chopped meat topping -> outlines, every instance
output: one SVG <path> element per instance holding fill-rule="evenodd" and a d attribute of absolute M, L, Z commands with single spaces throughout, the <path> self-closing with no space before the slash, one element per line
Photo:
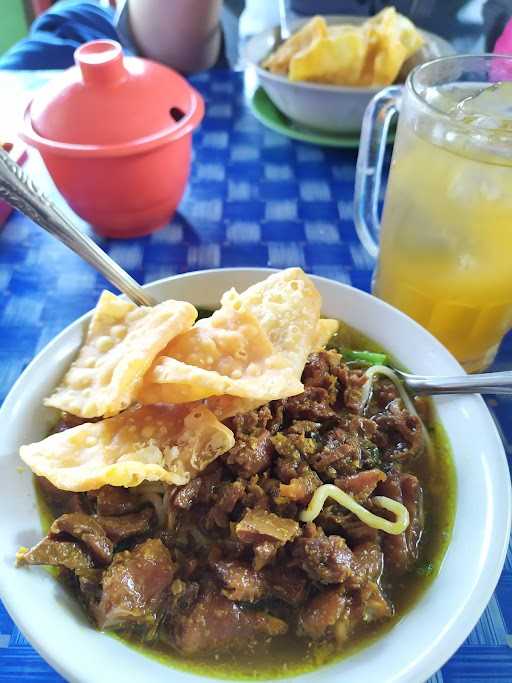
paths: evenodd
<path fill-rule="evenodd" d="M 189 614 L 178 616 L 176 623 L 175 638 L 176 645 L 180 651 L 188 655 L 223 650 L 241 643 L 250 643 L 263 636 L 275 636 L 283 634 L 287 631 L 287 626 L 284 621 L 262 611 L 244 610 L 241 606 L 219 594 L 209 593 L 200 599 Z"/>
<path fill-rule="evenodd" d="M 353 551 L 354 567 L 355 572 L 360 578 L 376 581 L 380 580 L 384 566 L 384 557 L 380 545 L 374 541 L 369 541 L 356 546 Z"/>
<path fill-rule="evenodd" d="M 285 414 L 290 418 L 297 420 L 311 420 L 317 422 L 323 422 L 327 420 L 332 420 L 337 418 L 336 412 L 329 406 L 328 399 L 329 394 L 327 390 L 321 387 L 309 386 L 305 386 L 304 393 L 284 400 L 283 405 Z"/>
<path fill-rule="evenodd" d="M 141 504 L 137 496 L 133 494 L 130 490 L 125 488 L 107 485 L 96 491 L 89 492 L 88 496 L 96 500 L 96 511 L 98 515 L 113 516 L 125 515 L 123 514 L 134 512 L 140 508 Z"/>
<path fill-rule="evenodd" d="M 37 477 L 37 485 L 44 497 L 46 501 L 57 514 L 77 512 L 88 513 L 87 503 L 83 495 L 67 491 L 63 491 L 54 486 L 50 481 L 43 477 Z"/>
<path fill-rule="evenodd" d="M 410 522 L 408 527 L 405 531 L 405 537 L 408 550 L 411 560 L 411 564 L 417 560 L 419 555 L 419 546 L 423 531 L 424 522 L 423 493 L 421 486 L 418 480 L 414 475 L 408 474 L 402 474 L 400 477 L 400 485 L 402 493 L 402 500 L 408 511 Z"/>
<path fill-rule="evenodd" d="M 329 588 L 319 593 L 308 602 L 301 610 L 299 614 L 297 629 L 300 635 L 305 635 L 316 640 L 320 639 L 326 636 L 327 632 L 335 626 L 341 617 L 346 607 L 346 599 L 342 591 L 338 588 Z"/>
<path fill-rule="evenodd" d="M 386 474 L 380 470 L 374 469 L 360 472 L 356 474 L 336 479 L 335 484 L 344 491 L 352 496 L 359 502 L 364 502 L 372 494 L 379 482 L 386 480 Z"/>
<path fill-rule="evenodd" d="M 176 568 L 166 547 L 157 539 L 149 539 L 131 551 L 124 551 L 116 554 L 112 563 L 103 576 L 101 597 L 98 604 L 93 607 L 92 611 L 100 629 L 115 628 L 137 625 L 152 624 L 158 623 L 160 610 L 169 591 Z"/>
<path fill-rule="evenodd" d="M 305 574 L 298 569 L 292 567 L 288 568 L 284 572 L 280 567 L 275 567 L 265 571 L 265 577 L 269 590 L 273 596 L 292 606 L 298 606 L 304 602 L 308 594 L 308 580 Z"/>
<path fill-rule="evenodd" d="M 257 543 L 253 546 L 254 555 L 253 566 L 255 570 L 259 570 L 263 568 L 274 559 L 280 546 L 280 543 L 276 541 L 265 540 Z"/>
<path fill-rule="evenodd" d="M 91 516 L 80 513 L 72 513 L 70 514 L 65 514 L 55 520 L 52 524 L 49 531 L 49 537 L 54 539 L 63 536 L 70 536 L 75 538 L 83 543 L 97 566 L 104 566 L 111 563 L 113 556 L 113 544 L 106 534 L 102 526 Z"/>
<path fill-rule="evenodd" d="M 295 637 L 341 645 L 369 623 L 389 618 L 393 613 L 393 592 L 418 559 L 424 524 L 423 493 L 417 477 L 407 472 L 409 463 L 423 452 L 424 438 L 422 422 L 407 412 L 392 381 L 376 376 L 369 405 L 361 406 L 366 366 L 361 362 L 346 363 L 336 351 L 323 351 L 311 354 L 302 374 L 304 392 L 228 419 L 226 423 L 235 435 L 235 445 L 184 486 L 144 484 L 131 489 L 109 486 L 83 493 L 59 491 L 43 478 L 37 483 L 56 517 L 48 536 L 32 549 L 18 553 L 18 564 L 46 564 L 59 567 L 79 594 L 81 601 L 99 628 L 128 631 L 145 640 L 159 639 L 159 645 L 187 655 L 212 657 L 225 650 L 245 649 L 286 633 L 289 624 Z M 332 482 L 372 512 L 390 519 L 394 516 L 372 503 L 374 495 L 385 495 L 405 505 L 410 515 L 410 526 L 400 535 L 392 536 L 367 525 L 332 499 L 326 500 L 314 523 L 300 524 L 300 513 L 307 507 L 317 487 Z M 75 426 L 74 418 L 66 416 L 59 428 Z M 418 402 L 422 415 L 428 416 L 429 403 Z"/>
<path fill-rule="evenodd" d="M 424 437 L 421 423 L 417 417 L 409 414 L 406 410 L 401 408 L 401 399 L 396 399 L 388 405 L 385 412 L 378 414 L 373 418 L 378 428 L 375 438 L 375 443 L 384 453 L 384 457 L 391 462 L 400 462 L 413 459 L 424 450 Z"/>
<path fill-rule="evenodd" d="M 236 561 L 218 561 L 210 563 L 212 568 L 224 587 L 222 593 L 231 600 L 246 602 L 256 602 L 262 598 L 267 592 L 267 588 L 265 580 L 262 574 L 248 566 Z"/>
<path fill-rule="evenodd" d="M 272 513 L 262 510 L 257 509 L 247 511 L 241 521 L 236 525 L 235 532 L 238 538 L 244 542 L 249 543 L 260 542 L 266 540 L 275 541 L 282 545 L 294 539 L 299 533 L 299 524 L 293 520 L 284 518 Z"/>
<path fill-rule="evenodd" d="M 329 403 L 335 403 L 337 396 L 337 383 L 338 378 L 335 371 L 339 368 L 340 355 L 332 351 L 328 352 L 323 351 L 311 354 L 304 369 L 302 380 L 305 386 L 320 387 L 328 391 Z"/>
<path fill-rule="evenodd" d="M 345 540 L 339 536 L 327 536 L 320 529 L 314 537 L 301 537 L 294 542 L 293 555 L 298 564 L 308 575 L 312 579 L 325 584 L 342 583 L 353 574 L 353 555 Z"/>
<path fill-rule="evenodd" d="M 220 485 L 213 497 L 216 502 L 212 506 L 208 512 L 206 524 L 208 528 L 216 527 L 227 527 L 229 524 L 229 515 L 233 510 L 238 501 L 243 497 L 246 491 L 246 486 L 239 480 L 234 482 Z"/>
<path fill-rule="evenodd" d="M 147 507 L 137 512 L 120 516 L 98 516 L 96 519 L 98 523 L 104 530 L 108 537 L 115 545 L 130 538 L 140 536 L 148 533 L 151 528 L 151 524 L 154 514 L 151 508 Z"/>
<path fill-rule="evenodd" d="M 353 604 L 353 618 L 362 623 L 368 623 L 382 619 L 391 616 L 393 612 L 377 583 L 368 580 L 364 585 L 356 594 Z"/>
<path fill-rule="evenodd" d="M 280 495 L 294 501 L 306 506 L 309 502 L 314 492 L 323 482 L 314 471 L 309 468 L 300 476 L 291 479 L 289 484 L 280 484 Z"/>
<path fill-rule="evenodd" d="M 270 465 L 273 448 L 271 437 L 271 433 L 267 430 L 262 430 L 258 435 L 245 435 L 239 438 L 234 447 L 224 455 L 224 459 L 230 468 L 237 474 L 242 477 L 247 479 L 265 469 Z"/>
<path fill-rule="evenodd" d="M 422 533 L 423 523 L 422 490 L 416 477 L 412 475 L 400 475 L 397 470 L 392 470 L 385 481 L 378 485 L 376 492 L 380 495 L 386 496 L 404 504 L 408 510 L 410 518 L 410 524 L 406 531 L 398 535 L 384 534 L 382 542 L 383 550 L 387 566 L 396 574 L 402 574 L 409 570 L 418 558 L 419 542 Z"/>
<path fill-rule="evenodd" d="M 85 551 L 81 549 L 77 543 L 66 541 L 57 541 L 46 537 L 29 551 L 20 550 L 17 555 L 17 566 L 30 565 L 45 565 L 61 567 L 68 569 L 73 572 L 78 576 L 91 577 L 95 577 L 97 572 L 94 570 L 92 561 Z"/>
<path fill-rule="evenodd" d="M 338 474 L 348 475 L 356 472 L 360 466 L 361 460 L 361 447 L 357 433 L 346 430 L 340 427 L 336 428 L 326 433 L 323 440 L 322 447 L 308 457 L 308 461 L 313 468 L 326 480 L 333 480 Z"/>
<path fill-rule="evenodd" d="M 179 508 L 186 510 L 190 509 L 197 499 L 200 493 L 203 483 L 200 476 L 178 489 L 174 498 L 174 504 Z"/>

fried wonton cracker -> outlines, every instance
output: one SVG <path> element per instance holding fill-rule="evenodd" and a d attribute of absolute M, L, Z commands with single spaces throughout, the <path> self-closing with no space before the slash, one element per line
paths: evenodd
<path fill-rule="evenodd" d="M 387 7 L 364 23 L 368 33 L 368 48 L 364 66 L 361 74 L 360 85 L 375 86 L 388 85 L 394 82 L 397 77 L 404 62 L 425 43 L 420 33 L 409 19 L 398 13 L 394 7 Z"/>
<path fill-rule="evenodd" d="M 321 319 L 318 323 L 315 337 L 313 343 L 312 351 L 319 351 L 325 348 L 330 339 L 337 331 L 339 327 L 339 322 L 334 319 Z"/>
<path fill-rule="evenodd" d="M 106 485 L 133 487 L 144 481 L 161 481 L 178 485 L 185 484 L 217 457 L 231 448 L 235 444 L 232 432 L 219 421 L 207 407 L 200 405 L 185 406 L 135 406 L 117 416 L 94 423 L 86 423 L 48 437 L 42 441 L 21 447 L 20 456 L 36 475 L 46 477 L 58 489 L 78 492 L 96 489 Z"/>
<path fill-rule="evenodd" d="M 411 21 L 397 12 L 394 7 L 388 7 L 360 25 L 344 24 L 327 25 L 322 16 L 315 17 L 262 62 L 262 66 L 274 73 L 288 76 L 291 81 L 305 81 L 350 86 L 378 86 L 387 85 L 395 81 L 405 61 L 424 44 L 424 39 Z"/>
<path fill-rule="evenodd" d="M 261 375 L 261 371 L 272 366 L 272 345 L 256 319 L 251 313 L 235 309 L 230 304 L 214 312 L 211 317 L 198 321 L 194 328 L 171 341 L 158 358 L 143 384 L 139 397 L 144 403 L 166 402 L 171 403 L 187 402 L 213 395 L 228 393 L 233 383 L 233 378 L 242 378 L 249 373 Z"/>
<path fill-rule="evenodd" d="M 261 400 L 224 395 L 222 396 L 213 396 L 205 400 L 204 404 L 217 416 L 219 420 L 223 421 L 235 415 L 249 412 L 262 406 L 265 402 Z M 315 335 L 310 352 L 319 351 L 325 348 L 332 335 L 336 333 L 339 327 L 339 321 L 332 319 L 320 319 L 318 323 Z"/>
<path fill-rule="evenodd" d="M 213 396 L 205 400 L 204 403 L 214 414 L 221 422 L 231 417 L 249 412 L 258 408 L 266 403 L 262 400 L 242 398 L 233 396 L 224 395 L 222 396 Z"/>
<path fill-rule="evenodd" d="M 240 294 L 232 289 L 223 295 L 221 309 L 208 318 L 199 321 L 194 328 L 173 340 L 156 360 L 146 377 L 137 398 L 142 403 L 166 402 L 176 403 L 225 394 L 264 402 L 297 394 L 303 390 L 300 377 L 315 335 L 320 313 L 320 296 L 313 284 L 300 268 L 292 268 L 275 274 Z"/>
<path fill-rule="evenodd" d="M 289 80 L 294 81 L 307 81 L 330 84 L 353 85 L 358 83 L 365 61 L 367 46 L 366 32 L 363 27 L 344 25 L 338 27 L 336 32 L 331 32 L 325 37 L 317 39 L 308 46 L 294 55 L 290 61 L 289 68 Z"/>
<path fill-rule="evenodd" d="M 327 25 L 325 19 L 320 16 L 314 16 L 298 31 L 276 49 L 262 64 L 263 67 L 276 74 L 288 75 L 290 61 L 296 53 L 308 47 L 316 40 L 327 36 Z"/>
<path fill-rule="evenodd" d="M 301 374 L 312 344 L 320 317 L 321 298 L 319 292 L 306 274 L 298 267 L 286 269 L 273 274 L 264 280 L 250 287 L 239 295 L 233 290 L 226 292 L 221 300 L 223 304 L 233 300 L 235 306 L 239 305 L 253 314 L 274 346 L 285 354 L 291 367 Z"/>
<path fill-rule="evenodd" d="M 197 310 L 189 303 L 169 300 L 152 307 L 139 307 L 104 290 L 99 300 L 90 324 L 85 341 L 77 357 L 64 377 L 61 384 L 50 397 L 45 400 L 45 404 L 84 418 L 112 416 L 131 405 L 144 375 L 157 355 L 173 337 L 191 328 L 197 316 Z"/>

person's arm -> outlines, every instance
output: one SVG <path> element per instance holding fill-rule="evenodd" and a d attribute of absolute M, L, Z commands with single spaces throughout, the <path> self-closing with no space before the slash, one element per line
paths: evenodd
<path fill-rule="evenodd" d="M 219 18 L 222 0 L 127 0 L 128 17 L 132 36 L 142 56 L 161 62 L 182 72 L 189 73 L 209 68 L 215 63 L 219 53 L 221 42 L 221 33 Z"/>

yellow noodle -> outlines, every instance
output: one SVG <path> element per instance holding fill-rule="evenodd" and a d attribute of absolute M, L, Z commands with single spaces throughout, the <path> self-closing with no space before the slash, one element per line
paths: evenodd
<path fill-rule="evenodd" d="M 370 397 L 374 375 L 383 375 L 390 379 L 396 387 L 407 410 L 413 415 L 417 416 L 417 413 L 413 404 L 395 372 L 389 367 L 382 365 L 374 365 L 367 369 L 365 373 L 368 380 L 363 389 L 362 401 L 363 407 L 367 403 Z"/>
<path fill-rule="evenodd" d="M 384 376 L 391 380 L 397 389 L 403 402 L 405 407 L 410 414 L 418 418 L 421 425 L 428 453 L 432 454 L 432 443 L 427 429 L 418 414 L 413 403 L 395 372 L 389 367 L 381 365 L 374 365 L 367 369 L 365 373 L 368 380 L 364 386 L 363 390 L 361 403 L 364 410 L 370 398 L 373 381 L 374 376 L 379 374 Z"/>
<path fill-rule="evenodd" d="M 403 532 L 409 525 L 409 516 L 407 508 L 402 504 L 390 498 L 382 496 L 376 496 L 372 498 L 373 503 L 395 514 L 395 521 L 392 522 L 372 513 L 358 503 L 348 494 L 333 484 L 324 484 L 316 489 L 308 506 L 300 515 L 300 520 L 304 522 L 311 522 L 319 515 L 327 498 L 332 498 L 340 505 L 347 509 L 359 518 L 367 526 L 378 529 L 393 535 L 397 535 Z"/>

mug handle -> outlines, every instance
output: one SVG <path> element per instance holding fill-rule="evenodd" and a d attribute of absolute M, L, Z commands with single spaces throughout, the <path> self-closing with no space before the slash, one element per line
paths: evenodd
<path fill-rule="evenodd" d="M 402 90 L 401 86 L 390 86 L 377 93 L 368 104 L 363 118 L 360 142 L 356 169 L 354 199 L 354 220 L 357 234 L 362 244 L 370 255 L 376 259 L 378 253 L 378 236 L 380 228 L 378 213 L 378 202 L 381 183 L 382 168 L 389 126 L 394 116 L 399 113 Z"/>

